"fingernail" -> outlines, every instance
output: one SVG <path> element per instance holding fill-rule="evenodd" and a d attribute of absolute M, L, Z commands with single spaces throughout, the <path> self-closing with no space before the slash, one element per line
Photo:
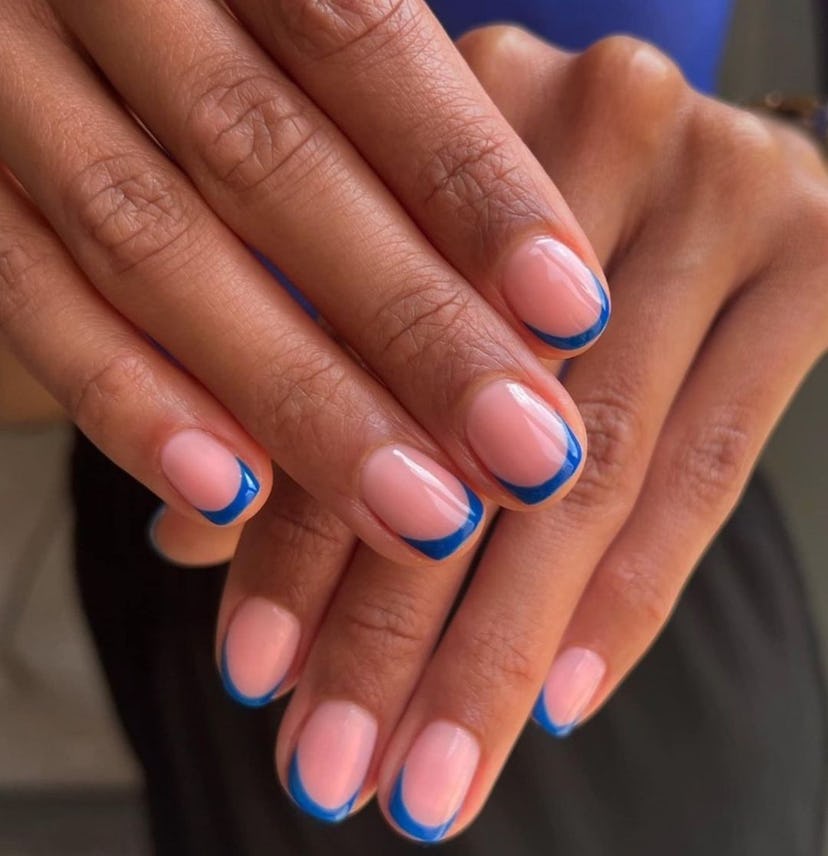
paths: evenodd
<path fill-rule="evenodd" d="M 441 840 L 451 828 L 464 802 L 478 764 L 480 752 L 477 742 L 465 729 L 445 721 L 438 721 L 427 726 L 414 743 L 407 756 L 393 789 L 389 806 L 389 813 L 399 829 L 414 839 L 425 842 L 435 842 Z"/>
<path fill-rule="evenodd" d="M 214 524 L 225 525 L 232 523 L 252 503 L 259 491 L 259 483 L 250 468 L 211 435 L 199 430 L 191 429 L 179 432 L 168 440 L 161 453 L 161 468 L 173 487 L 205 517 Z"/>
<path fill-rule="evenodd" d="M 362 473 L 362 491 L 365 502 L 378 517 L 415 549 L 432 559 L 442 559 L 457 551 L 472 535 L 478 527 L 483 516 L 483 506 L 478 496 L 454 476 L 426 455 L 406 445 L 393 445 L 376 449 L 365 462 Z"/>
<path fill-rule="evenodd" d="M 592 700 L 606 672 L 606 664 L 600 656 L 589 649 L 574 647 L 566 650 L 557 658 L 552 667 L 533 711 L 533 719 L 555 737 L 566 737 L 578 724 L 580 719 Z"/>
<path fill-rule="evenodd" d="M 509 306 L 530 331 L 547 344 L 562 350 L 580 349 L 595 340 L 605 329 L 611 313 L 608 295 L 602 283 L 574 252 L 557 240 L 547 237 L 538 237 L 528 241 L 518 248 L 505 267 L 503 278 L 503 294 Z"/>
<path fill-rule="evenodd" d="M 234 700 L 248 707 L 261 707 L 273 699 L 290 667 L 296 653 L 300 636 L 300 628 L 296 617 L 263 597 L 251 597 L 242 602 L 232 616 L 222 647 L 221 674 L 226 691 Z"/>
<path fill-rule="evenodd" d="M 157 530 L 159 525 L 167 510 L 166 504 L 161 504 L 152 515 L 146 529 L 147 539 L 152 550 L 162 559 L 166 559 L 165 553 L 161 550 L 157 540 Z"/>
<path fill-rule="evenodd" d="M 304 725 L 290 764 L 288 787 L 291 796 L 298 806 L 317 819 L 332 823 L 341 821 L 350 814 L 362 788 L 374 749 L 377 732 L 376 720 L 361 707 L 346 701 L 328 701 L 319 705 Z"/>
<path fill-rule="evenodd" d="M 579 441 L 563 418 L 538 396 L 519 383 L 501 380 L 482 388 L 471 402 L 467 419 L 467 433 L 470 444 L 480 459 L 504 487 L 524 504 L 532 505 L 546 500 L 575 474 L 582 458 L 582 450 Z"/>

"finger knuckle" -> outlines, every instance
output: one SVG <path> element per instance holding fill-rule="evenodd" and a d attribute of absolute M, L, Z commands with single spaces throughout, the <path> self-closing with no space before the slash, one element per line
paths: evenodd
<path fill-rule="evenodd" d="M 23 235 L 14 235 L 7 231 L 0 231 L 0 322 L 4 329 L 9 329 L 30 310 L 36 281 L 40 279 L 42 271 L 49 256 L 41 251 Z"/>
<path fill-rule="evenodd" d="M 124 273 L 151 263 L 159 266 L 177 257 L 194 239 L 193 228 L 195 217 L 184 191 L 173 178 L 154 168 L 149 160 L 139 155 L 103 156 L 85 165 L 67 185 L 67 210 L 74 212 L 82 235 L 103 253 L 108 263 L 116 273 Z"/>
<path fill-rule="evenodd" d="M 622 621 L 628 625 L 647 632 L 661 627 L 667 622 L 675 606 L 675 592 L 670 589 L 663 575 L 653 564 L 651 557 L 630 554 L 612 568 L 605 579 L 603 587 L 604 593 L 613 615 L 623 616 Z"/>
<path fill-rule="evenodd" d="M 632 398 L 619 389 L 615 392 L 607 390 L 579 401 L 578 406 L 586 426 L 589 447 L 582 473 L 576 485 L 564 501 L 570 509 L 582 511 L 591 517 L 598 513 L 614 514 L 626 512 L 636 493 L 642 467 L 642 451 L 645 432 L 641 415 Z"/>
<path fill-rule="evenodd" d="M 276 4 L 274 12 L 279 26 L 309 60 L 329 59 L 336 55 L 368 47 L 372 53 L 378 46 L 394 41 L 409 27 L 418 14 L 419 6 L 409 0 L 282 0 Z"/>
<path fill-rule="evenodd" d="M 470 294 L 441 279 L 429 282 L 423 282 L 413 289 L 407 287 L 380 306 L 375 315 L 373 328 L 377 331 L 379 358 L 393 364 L 433 364 L 435 349 L 445 355 L 456 351 L 455 341 L 468 332 Z"/>
<path fill-rule="evenodd" d="M 479 80 L 488 88 L 487 81 L 494 80 L 508 69 L 527 59 L 536 40 L 520 27 L 508 25 L 491 25 L 476 28 L 462 35 L 455 45 Z"/>
<path fill-rule="evenodd" d="M 755 114 L 708 99 L 698 99 L 690 115 L 685 136 L 685 155 L 688 161 L 696 164 L 701 173 L 698 179 L 703 185 L 716 189 L 715 202 L 724 216 L 743 218 L 745 202 L 750 199 L 754 205 L 765 189 L 778 187 L 784 172 L 783 165 L 782 146 L 768 123 Z M 731 209 L 728 216 L 727 205 Z"/>
<path fill-rule="evenodd" d="M 266 539 L 268 543 L 277 547 L 279 555 L 298 556 L 319 561 L 321 567 L 325 567 L 326 560 L 339 555 L 350 541 L 350 532 L 338 518 L 315 501 L 305 501 L 300 503 L 272 502 L 267 505 L 266 520 Z M 290 602 L 297 602 L 299 598 L 293 597 Z M 318 582 L 316 577 L 313 581 L 314 588 Z"/>
<path fill-rule="evenodd" d="M 457 129 L 452 129 L 444 136 L 444 140 L 426 159 L 417 181 L 417 187 L 421 189 L 423 210 L 442 211 L 471 227 L 471 231 L 485 244 L 499 226 L 519 220 L 527 220 L 540 215 L 531 204 L 532 194 L 528 193 L 510 141 L 505 132 L 494 127 L 486 116 L 476 120 L 462 121 Z M 464 109 L 461 105 L 454 109 L 459 117 Z"/>
<path fill-rule="evenodd" d="M 673 492 L 681 497 L 684 508 L 702 514 L 727 512 L 734 506 L 748 475 L 753 457 L 755 437 L 750 427 L 756 416 L 742 407 L 729 405 L 709 410 L 704 423 L 678 444 L 673 464 L 669 471 L 669 482 Z"/>
<path fill-rule="evenodd" d="M 422 600 L 411 592 L 402 590 L 390 584 L 376 584 L 359 592 L 359 597 L 350 599 L 341 616 L 342 639 L 363 664 L 374 664 L 384 672 L 389 663 L 395 663 L 396 667 L 419 660 L 429 639 L 426 617 L 429 613 Z"/>
<path fill-rule="evenodd" d="M 261 189 L 286 197 L 331 155 L 332 149 L 312 110 L 293 99 L 272 79 L 255 72 L 231 67 L 215 69 L 195 100 L 185 122 L 185 133 L 211 181 L 238 194 L 244 194 Z"/>
<path fill-rule="evenodd" d="M 648 156 L 656 149 L 664 147 L 665 136 L 670 125 L 677 121 L 685 96 L 690 90 L 678 66 L 659 49 L 648 43 L 628 36 L 614 35 L 600 40 L 581 54 L 570 67 L 570 73 L 577 82 L 576 88 L 583 112 L 591 116 L 599 115 L 604 129 L 609 118 L 612 123 L 615 144 L 623 144 L 630 153 Z"/>
<path fill-rule="evenodd" d="M 81 376 L 68 404 L 68 410 L 72 419 L 84 433 L 96 438 L 117 435 L 117 422 L 123 418 L 124 413 L 135 412 L 135 408 L 128 405 L 136 400 L 153 401 L 160 397 L 155 375 L 147 359 L 135 350 L 126 348 L 112 352 L 105 361 L 86 376 Z"/>
<path fill-rule="evenodd" d="M 348 429 L 347 420 L 343 419 L 343 424 L 337 425 L 337 416 L 349 411 L 350 394 L 354 391 L 349 383 L 348 367 L 334 355 L 313 346 L 300 336 L 290 347 L 282 350 L 277 357 L 260 366 L 250 384 L 250 393 L 253 411 L 252 418 L 260 436 L 270 438 L 274 448 L 282 448 L 301 439 L 301 445 L 307 454 L 318 453 L 321 457 L 329 454 L 331 436 L 345 436 Z"/>
<path fill-rule="evenodd" d="M 491 687 L 498 687 L 498 692 L 521 694 L 533 694 L 543 679 L 543 664 L 530 654 L 537 649 L 537 639 L 532 630 L 519 621 L 506 621 L 500 616 L 491 620 L 478 620 L 472 625 L 464 628 L 468 643 L 465 649 L 465 670 L 472 679 L 469 683 L 469 692 L 474 693 L 473 686 L 477 686 L 481 697 L 476 700 L 475 708 L 485 707 L 487 693 L 491 695 Z"/>

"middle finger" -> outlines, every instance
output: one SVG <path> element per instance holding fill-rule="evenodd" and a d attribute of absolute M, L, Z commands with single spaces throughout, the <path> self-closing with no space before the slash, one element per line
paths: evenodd
<path fill-rule="evenodd" d="M 504 320 L 432 247 L 388 190 L 339 130 L 284 74 L 224 10 L 206 0 L 154 4 L 149 17 L 144 3 L 99 4 L 84 0 L 52 1 L 120 91 L 193 179 L 215 210 L 247 241 L 276 262 L 454 460 L 471 482 L 500 503 L 515 508 L 548 500 L 575 472 L 580 460 L 578 415 L 566 394 Z"/>

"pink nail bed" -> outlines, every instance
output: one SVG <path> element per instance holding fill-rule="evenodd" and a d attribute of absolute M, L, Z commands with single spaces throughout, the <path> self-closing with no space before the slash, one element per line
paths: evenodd
<path fill-rule="evenodd" d="M 318 819 L 328 822 L 339 822 L 350 814 L 362 788 L 374 750 L 377 733 L 377 723 L 373 716 L 357 705 L 344 701 L 326 701 L 319 705 L 307 720 L 300 734 L 290 766 L 288 788 L 292 797 L 299 807 Z"/>
<path fill-rule="evenodd" d="M 598 654 L 586 648 L 572 647 L 560 654 L 551 668 L 533 712 L 533 718 L 550 733 L 559 737 L 567 736 L 575 728 L 594 697 L 606 671 L 606 664 Z"/>
<path fill-rule="evenodd" d="M 413 547 L 433 559 L 442 559 L 452 554 L 470 538 L 483 518 L 483 508 L 480 499 L 458 479 L 428 456 L 411 447 L 398 444 L 376 449 L 365 462 L 362 473 L 362 492 L 365 502 L 380 519 Z"/>
<path fill-rule="evenodd" d="M 226 633 L 222 649 L 221 672 L 226 691 L 232 698 L 248 707 L 264 706 L 273 698 L 289 669 L 297 651 L 300 635 L 300 626 L 295 616 L 265 598 L 252 597 L 242 601 L 233 614 Z"/>
<path fill-rule="evenodd" d="M 505 267 L 503 278 L 503 294 L 510 307 L 521 321 L 539 338 L 547 344 L 562 350 L 577 350 L 594 341 L 603 331 L 609 319 L 610 309 L 608 295 L 602 283 L 571 249 L 557 240 L 547 237 L 532 238 L 518 248 Z"/>
<path fill-rule="evenodd" d="M 544 501 L 559 489 L 576 472 L 582 457 L 581 445 L 563 418 L 536 394 L 517 382 L 500 380 L 483 387 L 472 400 L 467 417 L 467 436 L 472 447 L 482 462 L 506 489 L 522 502 L 531 505 Z"/>
<path fill-rule="evenodd" d="M 173 487 L 211 522 L 221 525 L 232 523 L 250 504 L 259 492 L 259 483 L 250 469 L 219 441 L 205 432 L 195 429 L 188 429 L 173 435 L 162 448 L 160 460 L 162 470 Z"/>
<path fill-rule="evenodd" d="M 480 754 L 479 744 L 468 731 L 450 722 L 438 721 L 430 724 L 420 733 L 408 753 L 391 795 L 389 813 L 396 824 L 404 833 L 420 841 L 434 842 L 444 838 L 453 824 L 464 802 L 478 765 Z"/>

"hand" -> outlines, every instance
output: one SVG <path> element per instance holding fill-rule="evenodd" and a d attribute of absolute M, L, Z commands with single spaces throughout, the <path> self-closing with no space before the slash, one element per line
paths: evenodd
<path fill-rule="evenodd" d="M 673 65 L 655 49 L 624 37 L 605 40 L 581 55 L 566 54 L 514 29 L 490 29 L 465 38 L 462 47 L 476 72 L 562 190 L 606 265 L 614 293 L 615 320 L 598 346 L 573 362 L 566 382 L 586 421 L 592 450 L 579 483 L 561 504 L 528 516 L 503 511 L 447 629 L 439 636 L 471 562 L 466 556 L 427 574 L 412 574 L 359 546 L 351 561 L 349 533 L 299 490 L 282 482 L 260 517 L 245 529 L 229 576 L 218 622 L 219 655 L 230 691 L 259 704 L 297 684 L 276 746 L 279 776 L 300 806 L 323 819 L 341 819 L 376 793 L 389 822 L 410 837 L 433 841 L 462 830 L 482 807 L 531 709 L 550 732 L 562 736 L 598 710 L 656 637 L 700 556 L 734 507 L 769 433 L 802 379 L 828 345 L 828 176 L 814 147 L 796 132 L 692 92 Z"/>
<path fill-rule="evenodd" d="M 103 3 L 74 0 L 0 0 L 0 158 L 8 169 L 0 173 L 0 324 L 16 352 L 98 446 L 190 521 L 242 522 L 259 508 L 270 486 L 270 458 L 377 550 L 396 561 L 425 564 L 468 549 L 481 530 L 481 494 L 516 510 L 545 501 L 571 487 L 580 466 L 583 426 L 569 397 L 532 354 L 578 354 L 601 333 L 609 313 L 608 295 L 595 256 L 554 186 L 492 104 L 423 2 L 237 0 L 231 15 L 222 4 L 202 1 Z M 339 346 L 272 279 L 247 248 L 276 261 L 344 342 Z M 144 334 L 175 358 L 168 362 Z"/>

